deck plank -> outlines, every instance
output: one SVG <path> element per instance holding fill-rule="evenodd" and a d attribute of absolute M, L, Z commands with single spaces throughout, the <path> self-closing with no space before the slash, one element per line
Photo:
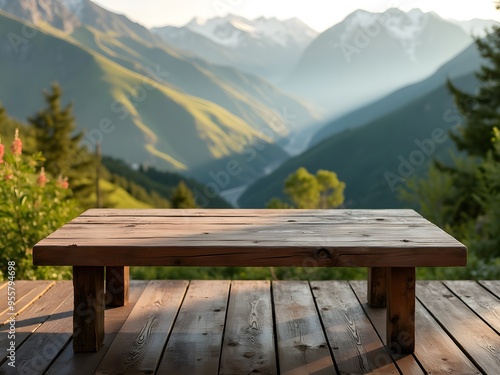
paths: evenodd
<path fill-rule="evenodd" d="M 444 281 L 444 284 L 454 293 L 480 317 L 498 333 L 496 334 L 500 334 L 500 299 L 478 284 L 477 282 L 473 281 L 461 280 L 463 281 Z"/>
<path fill-rule="evenodd" d="M 37 330 L 39 326 L 45 322 L 68 297 L 72 296 L 73 290 L 71 281 L 59 281 L 42 295 L 40 299 L 30 305 L 16 317 L 16 326 L 15 339 L 16 347 L 19 348 L 30 335 Z M 0 327 L 0 348 L 4 349 L 10 346 L 10 340 L 7 334 L 11 325 L 7 324 Z M 0 363 L 4 362 L 7 356 L 6 350 L 0 351 Z"/>
<path fill-rule="evenodd" d="M 381 308 L 373 308 L 369 306 L 367 299 L 367 285 L 366 281 L 357 281 L 351 281 L 350 284 L 367 316 L 377 332 L 383 343 L 386 342 L 386 310 Z M 424 373 L 413 355 L 397 355 L 390 353 L 397 366 L 400 370 L 402 374 L 415 375 L 423 375 Z"/>
<path fill-rule="evenodd" d="M 72 345 L 68 345 L 61 355 L 60 354 L 48 370 L 46 375 L 71 375 L 80 373 L 83 374 L 93 374 L 104 356 L 107 352 L 118 332 L 134 307 L 137 301 L 142 294 L 146 286 L 150 282 L 146 281 L 132 281 L 130 285 L 129 303 L 125 306 L 118 308 L 108 308 L 105 312 L 105 336 L 102 348 L 96 353 L 81 353 L 74 355 Z"/>
<path fill-rule="evenodd" d="M 497 297 L 500 298 L 500 281 L 498 280 L 483 280 L 478 282 L 487 289 Z"/>
<path fill-rule="evenodd" d="M 225 319 L 229 295 L 230 281 L 192 281 L 189 287 L 175 323 L 162 359 L 157 371 L 158 374 L 184 374 L 195 375 L 218 374 Z"/>
<path fill-rule="evenodd" d="M 19 314 L 32 303 L 42 296 L 48 289 L 55 285 L 55 281 L 45 280 L 36 281 L 20 280 L 15 282 L 15 295 L 16 299 L 15 308 L 15 314 Z M 12 317 L 8 313 L 13 312 L 8 309 L 8 304 L 7 293 L 12 291 L 8 287 L 0 289 L 0 324 L 6 323 Z"/>
<path fill-rule="evenodd" d="M 378 336 L 355 296 L 347 281 L 320 281 L 311 283 L 312 288 L 320 314 L 321 319 L 327 335 L 337 367 L 342 374 L 400 374 L 386 348 Z"/>
<path fill-rule="evenodd" d="M 307 281 L 274 281 L 272 285 L 275 310 L 276 333 L 280 374 L 287 375 L 304 375 L 308 374 L 323 375 L 337 374 L 328 346 L 309 285 Z"/>
<path fill-rule="evenodd" d="M 497 373 L 500 366 L 500 336 L 493 330 L 473 312 L 441 282 L 437 282 L 421 281 L 417 290 L 417 297 L 425 307 L 454 340 L 458 342 L 463 351 L 467 353 L 476 366 L 485 373 L 489 374 L 493 374 Z"/>
<path fill-rule="evenodd" d="M 276 357 L 275 351 L 271 294 L 271 285 L 269 281 L 232 281 L 222 351 L 219 374 L 244 375 L 253 373 L 266 374 L 277 374 Z"/>
<path fill-rule="evenodd" d="M 130 374 L 134 373 L 147 374 L 154 373 L 158 365 L 169 334 L 189 283 L 182 280 L 176 281 L 151 281 L 147 286 L 120 331 L 115 338 L 110 348 L 96 371 L 96 375 Z"/>
<path fill-rule="evenodd" d="M 43 374 L 54 360 L 66 346 L 70 342 L 73 332 L 73 299 L 70 294 L 65 300 L 52 314 L 44 323 L 39 326 L 33 334 L 29 336 L 16 352 L 16 373 L 21 374 Z M 0 367 L 0 373 L 10 374 L 7 361 Z"/>

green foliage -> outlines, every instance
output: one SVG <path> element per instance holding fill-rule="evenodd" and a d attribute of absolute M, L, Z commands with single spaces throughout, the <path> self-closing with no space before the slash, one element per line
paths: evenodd
<path fill-rule="evenodd" d="M 144 279 L 148 280 L 153 279 L 226 279 L 251 280 L 263 279 L 272 280 L 343 280 L 366 279 L 366 269 L 362 268 L 337 268 L 325 267 L 321 268 L 301 267 L 275 267 L 271 268 L 267 267 L 131 267 L 131 277 L 134 279 Z"/>
<path fill-rule="evenodd" d="M 79 145 L 83 136 L 82 132 L 75 133 L 76 127 L 71 104 L 62 109 L 61 104 L 62 90 L 58 83 L 53 83 L 51 92 L 44 92 L 46 107 L 28 120 L 33 129 L 36 142 L 36 149 L 42 152 L 46 160 L 46 170 L 53 178 L 63 174 L 70 179 L 76 198 L 85 206 L 89 207 L 93 206 L 95 202 L 89 202 L 87 198 L 93 190 L 95 177 L 95 161 L 87 149 Z"/>
<path fill-rule="evenodd" d="M 190 189 L 186 185 L 184 181 L 180 181 L 172 195 L 171 202 L 173 208 L 185 209 L 192 208 L 196 208 L 197 206 L 194 199 L 193 195 Z"/>
<path fill-rule="evenodd" d="M 335 172 L 324 170 L 318 170 L 316 175 L 312 175 L 305 168 L 301 167 L 294 173 L 287 177 L 284 190 L 294 205 L 290 206 L 286 203 L 281 201 L 277 198 L 273 198 L 268 204 L 268 208 L 288 208 L 311 209 L 319 208 L 323 209 L 330 208 L 336 208 L 342 205 L 344 201 L 344 195 L 345 183 L 339 180 Z"/>
<path fill-rule="evenodd" d="M 457 147 L 466 153 L 460 157 L 455 157 L 450 166 L 437 161 L 431 169 L 427 179 L 413 180 L 408 186 L 408 190 L 402 193 L 403 198 L 418 203 L 422 214 L 466 244 L 468 248 L 468 267 L 454 271 L 439 269 L 427 272 L 439 277 L 454 278 L 491 278 L 498 279 L 500 275 L 500 133 L 497 129 L 500 125 L 500 28 L 497 28 L 483 40 L 477 39 L 476 43 L 482 56 L 488 61 L 476 75 L 480 83 L 478 91 L 474 94 L 468 94 L 459 90 L 449 81 L 448 86 L 454 97 L 458 110 L 464 119 L 464 123 L 457 133 L 451 135 Z"/>
<path fill-rule="evenodd" d="M 45 278 L 54 279 L 71 278 L 70 268 L 54 267 L 36 267 L 32 265 L 32 249 L 33 245 L 76 216 L 79 212 L 75 201 L 71 198 L 72 192 L 68 188 L 66 179 L 49 180 L 41 166 L 44 160 L 40 152 L 28 158 L 22 155 L 22 142 L 17 133 L 12 143 L 10 154 L 0 143 L 0 231 L 2 235 L 0 239 L 0 253 L 2 259 L 16 261 L 16 278 L 25 279 Z M 7 262 L 3 262 L 0 266 L 0 280 L 5 278 L 7 267 Z"/>
<path fill-rule="evenodd" d="M 466 119 L 458 134 L 452 134 L 452 137 L 459 150 L 464 150 L 470 155 L 476 155 L 484 158 L 493 147 L 490 141 L 494 127 L 500 127 L 500 117 L 498 111 L 500 107 L 500 28 L 497 27 L 483 39 L 479 38 L 476 39 L 476 44 L 481 55 L 488 63 L 481 66 L 480 70 L 476 74 L 477 78 L 480 82 L 478 90 L 473 94 L 469 94 L 460 90 L 454 86 L 452 82 L 448 80 L 448 87 L 453 95 L 459 111 L 463 116 Z"/>

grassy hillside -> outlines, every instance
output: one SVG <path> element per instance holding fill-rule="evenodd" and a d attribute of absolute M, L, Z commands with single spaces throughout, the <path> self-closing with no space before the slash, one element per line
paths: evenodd
<path fill-rule="evenodd" d="M 101 141 L 103 153 L 118 157 L 130 163 L 135 162 L 149 164 L 161 169 L 185 171 L 228 156 L 239 153 L 256 142 L 262 142 L 274 151 L 276 159 L 284 158 L 284 154 L 278 147 L 272 144 L 274 140 L 262 134 L 246 121 L 214 103 L 185 93 L 172 86 L 152 80 L 111 60 L 96 52 L 73 41 L 62 33 L 47 27 L 17 44 L 7 38 L 0 40 L 0 48 L 3 52 L 0 61 L 0 99 L 12 116 L 23 119 L 43 106 L 41 90 L 49 87 L 52 81 L 58 80 L 65 91 L 64 100 L 74 102 L 74 111 L 79 129 L 87 129 L 86 144 L 92 146 Z M 22 36 L 24 23 L 0 13 L 0 34 L 5 35 L 11 33 Z M 257 170 L 264 167 L 256 162 L 251 166 Z"/>
<path fill-rule="evenodd" d="M 415 174 L 425 173 L 432 158 L 446 157 L 453 146 L 446 133 L 460 122 L 447 87 L 443 84 L 436 89 L 391 113 L 372 121 L 364 126 L 344 131 L 319 143 L 304 153 L 284 163 L 279 169 L 250 186 L 238 203 L 243 207 L 263 207 L 273 196 L 282 196 L 283 183 L 287 176 L 303 165 L 313 173 L 320 169 L 334 170 L 342 181 L 346 182 L 346 206 L 356 208 L 389 208 L 401 206 L 396 193 L 393 189 L 402 184 L 405 178 Z M 477 83 L 474 75 L 468 74 L 453 81 L 463 89 L 473 90 Z M 433 146 L 420 146 L 434 137 L 438 141 L 432 141 Z"/>

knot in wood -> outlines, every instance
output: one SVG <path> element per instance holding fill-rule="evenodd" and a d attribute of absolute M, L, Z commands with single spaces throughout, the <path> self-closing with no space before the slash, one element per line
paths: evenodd
<path fill-rule="evenodd" d="M 315 258 L 317 259 L 321 259 L 321 260 L 330 258 L 331 256 L 330 252 L 325 248 L 320 248 L 315 251 Z"/>

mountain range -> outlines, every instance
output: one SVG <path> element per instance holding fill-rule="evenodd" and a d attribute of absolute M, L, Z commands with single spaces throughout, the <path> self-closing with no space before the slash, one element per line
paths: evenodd
<path fill-rule="evenodd" d="M 417 8 L 407 13 L 397 9 L 390 9 L 383 13 L 375 14 L 360 10 L 351 14 L 342 22 L 325 31 L 308 46 L 301 59 L 287 79 L 282 83 L 281 87 L 319 105 L 331 116 L 339 116 L 377 99 L 397 89 L 426 78 L 447 61 L 472 43 L 472 39 L 461 27 L 443 19 L 434 13 L 424 13 Z"/>
<path fill-rule="evenodd" d="M 473 73 L 481 62 L 471 36 L 496 23 L 488 20 L 452 21 L 415 9 L 407 13 L 394 8 L 380 14 L 358 10 L 322 33 L 317 32 L 296 18 L 285 20 L 263 17 L 252 20 L 233 15 L 205 20 L 195 18 L 183 27 L 170 26 L 149 30 L 121 15 L 105 10 L 89 0 L 0 0 L 0 34 L 7 37 L 0 39 L 0 100 L 11 115 L 24 120 L 43 107 L 42 91 L 58 80 L 64 91 L 64 103 L 73 102 L 78 128 L 86 130 L 85 144 L 92 147 L 99 141 L 104 154 L 124 160 L 128 164 L 150 165 L 160 170 L 180 172 L 208 184 L 204 195 L 214 195 L 226 189 L 242 188 L 257 180 L 241 197 L 239 204 L 245 207 L 262 207 L 272 196 L 281 196 L 284 178 L 300 166 L 335 170 L 347 183 L 347 205 L 351 207 L 396 207 L 399 203 L 386 178 L 388 172 L 396 176 L 402 157 L 407 159 L 420 141 L 428 139 L 437 127 L 445 131 L 454 125 L 442 120 L 450 109 L 455 120 L 451 98 L 443 83 L 449 77 L 470 91 L 477 85 Z M 446 143 L 435 148 L 414 171 L 420 173 L 433 156 L 444 154 L 452 146 Z M 309 145 L 305 152 L 290 159 Z"/>
<path fill-rule="evenodd" d="M 448 160 L 454 147 L 449 138 L 448 131 L 455 131 L 462 121 L 446 85 L 446 78 L 451 79 L 456 86 L 467 92 L 474 92 L 477 87 L 475 72 L 483 62 L 475 45 L 472 45 L 442 67 L 430 77 L 420 82 L 396 91 L 385 97 L 326 125 L 313 137 L 313 144 L 307 151 L 287 161 L 272 173 L 249 186 L 237 203 L 243 207 L 263 207 L 272 197 L 283 197 L 283 184 L 287 176 L 303 166 L 313 173 L 320 169 L 334 170 L 346 184 L 346 206 L 352 208 L 398 208 L 404 204 L 398 200 L 397 188 L 404 187 L 408 178 L 417 175 L 424 175 L 433 158 Z"/>
<path fill-rule="evenodd" d="M 233 177 L 230 184 L 235 184 L 257 175 L 270 163 L 285 159 L 287 155 L 279 145 L 295 126 L 315 122 L 317 116 L 311 108 L 262 79 L 227 67 L 216 66 L 201 60 L 179 54 L 146 29 L 121 16 L 109 12 L 88 1 L 24 0 L 15 4 L 1 2 L 2 9 L 11 11 L 23 20 L 0 12 L 0 29 L 2 34 L 11 36 L 0 41 L 2 53 L 0 77 L 4 83 L 0 89 L 0 98 L 11 115 L 24 119 L 43 106 L 41 92 L 56 80 L 63 86 L 66 102 L 73 101 L 76 119 L 79 127 L 87 130 L 87 143 L 102 141 L 103 152 L 131 163 L 151 164 L 161 169 L 183 171 L 202 180 L 211 180 L 205 165 L 215 168 L 227 165 L 227 159 L 234 159 L 244 163 L 246 172 Z M 245 153 L 257 144 L 264 145 L 266 151 L 250 159 Z M 288 107 L 293 109 L 294 123 L 284 117 Z M 73 14 L 72 18 L 63 17 L 67 22 L 63 24 L 57 16 L 66 12 Z M 102 126 L 115 129 L 110 137 L 101 130 Z M 28 33 L 25 22 L 37 22 Z"/>
<path fill-rule="evenodd" d="M 261 17 L 254 20 L 249 20 L 239 16 L 228 15 L 207 20 L 195 18 L 183 27 L 175 27 L 169 26 L 152 29 L 152 32 L 161 37 L 168 44 L 180 50 L 219 65 L 230 66 L 249 73 L 263 77 L 272 82 L 278 82 L 285 78 L 299 60 L 304 49 L 311 43 L 318 33 L 297 18 L 282 21 L 275 18 L 267 18 Z"/>

